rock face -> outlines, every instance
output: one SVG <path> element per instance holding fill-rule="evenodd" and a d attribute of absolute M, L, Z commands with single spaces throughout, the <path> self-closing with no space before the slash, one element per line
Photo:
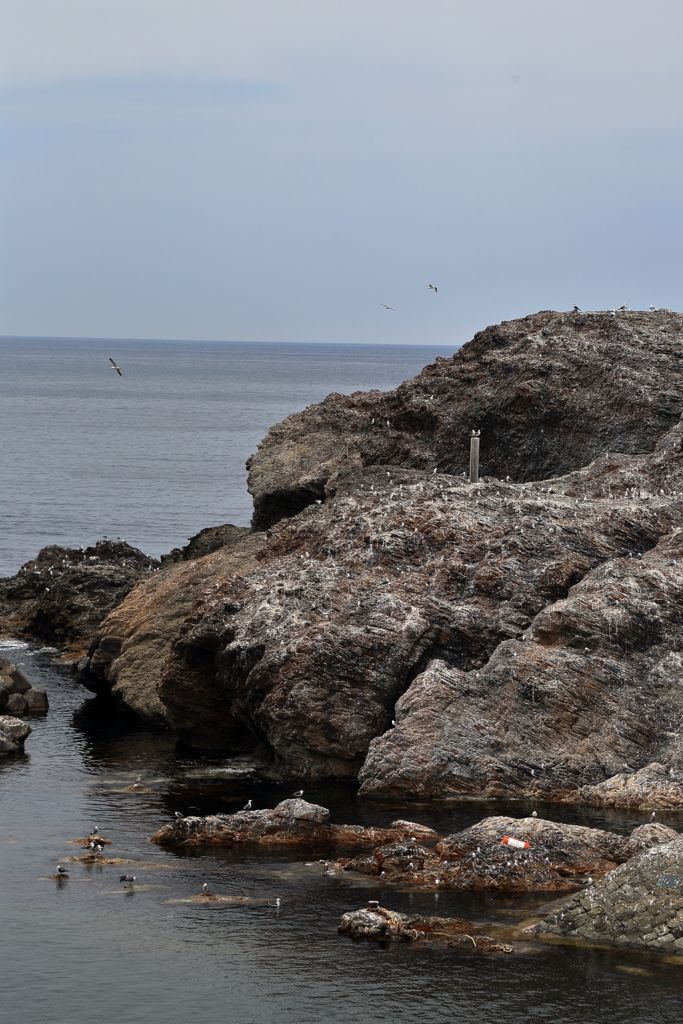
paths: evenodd
<path fill-rule="evenodd" d="M 81 677 L 91 688 L 110 691 L 140 716 L 170 723 L 185 744 L 214 753 L 253 751 L 279 778 L 359 777 L 362 794 L 377 799 L 538 798 L 617 802 L 627 788 L 632 806 L 675 805 L 683 782 L 681 655 L 683 648 L 683 436 L 678 416 L 683 405 L 683 318 L 677 314 L 544 314 L 486 329 L 451 359 L 440 361 L 390 394 L 335 396 L 274 428 L 250 464 L 256 525 L 271 528 L 199 559 L 172 564 L 133 591 L 96 631 Z M 482 466 L 500 476 L 470 486 L 459 477 L 472 425 L 482 429 Z M 668 773 L 665 787 L 623 780 L 657 763 Z"/>
<path fill-rule="evenodd" d="M 588 942 L 661 952 L 683 956 L 683 839 L 678 837 L 671 842 L 655 846 L 606 875 L 581 894 L 571 898 L 533 929 L 538 938 L 548 935 L 584 940 Z"/>
<path fill-rule="evenodd" d="M 583 787 L 569 797 L 568 801 L 597 806 L 620 808 L 678 808 L 683 806 L 683 780 L 675 777 L 673 770 L 657 763 L 652 763 L 632 774 L 622 773 L 596 785 Z"/>
<path fill-rule="evenodd" d="M 85 549 L 66 548 L 54 545 L 42 549 L 37 557 L 24 565 L 15 576 L 0 580 L 0 631 L 15 636 L 35 636 L 72 648 L 82 647 L 91 632 L 134 586 L 143 577 L 158 568 L 159 563 L 122 541 L 103 540 Z"/>
<path fill-rule="evenodd" d="M 486 819 L 474 826 L 440 841 L 432 851 L 420 844 L 400 842 L 377 847 L 370 856 L 360 856 L 337 865 L 338 869 L 381 878 L 383 882 L 439 890 L 504 891 L 508 892 L 561 890 L 582 887 L 589 876 L 608 871 L 638 853 L 660 843 L 666 843 L 679 836 L 672 830 L 658 824 L 642 826 L 629 838 L 601 830 L 549 821 L 532 817 L 520 819 L 499 816 Z"/>
<path fill-rule="evenodd" d="M 24 741 L 31 731 L 31 727 L 17 718 L 10 715 L 4 714 L 0 716 L 0 756 L 22 754 L 24 747 Z"/>
<path fill-rule="evenodd" d="M 286 799 L 272 809 L 246 810 L 230 815 L 219 814 L 202 818 L 193 816 L 175 820 L 161 827 L 150 841 L 162 845 L 232 845 L 251 843 L 263 845 L 306 846 L 314 844 L 342 846 L 369 846 L 377 842 L 389 842 L 407 837 L 413 823 L 393 822 L 389 829 L 364 828 L 360 826 L 338 825 L 329 824 L 329 810 L 319 805 L 311 804 L 301 799 Z M 423 827 L 421 835 L 429 833 L 436 839 L 436 834 Z"/>
<path fill-rule="evenodd" d="M 165 726 L 169 725 L 169 713 L 157 695 L 159 680 L 172 643 L 194 605 L 205 591 L 209 593 L 239 572 L 247 572 L 256 565 L 255 556 L 264 540 L 259 535 L 243 537 L 241 532 L 232 546 L 227 544 L 195 561 L 179 560 L 169 564 L 140 583 L 105 620 L 92 636 L 87 653 L 76 665 L 76 678 L 92 692 L 110 696 L 147 724 Z M 194 663 L 187 666 L 187 700 L 173 708 L 175 715 L 170 724 L 177 724 L 180 736 L 202 716 L 210 736 L 220 731 L 224 745 L 236 750 L 253 749 L 255 741 L 249 730 L 236 722 L 217 694 L 205 696 L 195 682 L 201 678 L 207 657 L 200 651 Z"/>
<path fill-rule="evenodd" d="M 486 328 L 449 359 L 440 359 L 394 391 L 333 395 L 273 427 L 249 462 L 249 488 L 254 497 L 254 526 L 260 530 L 335 492 L 338 473 L 345 477 L 373 464 L 458 474 L 468 467 L 467 438 L 471 429 L 481 429 L 484 472 L 523 481 L 563 474 L 589 463 L 606 450 L 632 454 L 652 451 L 659 437 L 674 425 L 683 410 L 683 316 L 677 313 L 563 313 L 546 311 Z"/>

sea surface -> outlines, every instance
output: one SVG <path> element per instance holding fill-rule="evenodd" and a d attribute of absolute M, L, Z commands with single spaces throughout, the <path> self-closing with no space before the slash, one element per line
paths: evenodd
<path fill-rule="evenodd" d="M 393 909 L 516 923 L 533 912 L 539 899 L 458 894 L 420 894 L 346 876 L 326 877 L 318 861 L 330 851 L 163 850 L 147 840 L 174 813 L 234 812 L 252 797 L 255 807 L 272 806 L 295 788 L 260 781 L 247 758 L 211 760 L 181 756 L 170 735 L 133 727 L 75 684 L 54 648 L 5 640 L 0 649 L 51 697 L 49 714 L 34 718 L 24 757 L 0 761 L 0 1012 L 11 1024 L 218 1024 L 414 1024 L 502 1024 L 678 1024 L 683 1018 L 683 964 L 617 950 L 537 946 L 519 955 L 478 956 L 447 949 L 353 943 L 336 932 L 341 915 L 375 897 Z M 2 425 L 3 573 L 13 572 L 47 542 L 86 544 L 105 534 L 124 537 L 154 555 L 168 550 L 204 526 L 229 521 L 246 525 L 250 512 L 243 464 L 271 423 L 332 391 L 392 387 L 446 350 L 427 347 L 228 345 L 135 342 L 3 341 L 0 345 L 3 372 Z M 518 805 L 374 805 L 358 799 L 353 784 L 304 785 L 306 798 L 331 808 L 333 822 L 386 825 L 398 816 L 425 823 L 447 835 L 493 813 L 526 813 L 532 808 Z M 645 816 L 536 806 L 540 814 L 629 833 Z M 111 843 L 105 852 L 127 863 L 92 867 L 73 860 L 83 849 L 72 842 L 95 826 Z M 245 905 L 193 903 L 205 881 L 215 893 L 250 897 Z M 683 814 L 661 814 L 660 820 L 681 830 Z M 123 379 L 106 369 L 110 354 L 123 366 Z M 118 882 L 121 872 L 137 876 L 132 888 Z M 128 789 L 140 773 L 146 786 L 142 793 Z M 69 880 L 54 879 L 58 863 L 69 869 Z"/>
<path fill-rule="evenodd" d="M 0 576 L 12 575 L 45 544 L 87 545 L 104 536 L 121 537 L 154 557 L 167 552 L 203 528 L 227 523 L 248 526 L 253 508 L 246 487 L 245 462 L 273 424 L 334 392 L 348 393 L 374 388 L 387 391 L 415 374 L 439 355 L 452 355 L 454 349 L 431 345 L 415 346 L 129 341 L 0 338 Z M 111 367 L 109 356 L 121 366 L 122 377 Z"/>

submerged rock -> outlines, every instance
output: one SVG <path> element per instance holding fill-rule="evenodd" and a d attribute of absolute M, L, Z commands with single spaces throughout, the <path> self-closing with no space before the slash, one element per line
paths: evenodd
<path fill-rule="evenodd" d="M 418 844 L 402 842 L 377 847 L 370 856 L 361 856 L 332 866 L 332 870 L 343 870 L 380 878 L 385 882 L 439 890 L 548 891 L 583 887 L 589 877 L 612 869 L 635 854 L 656 844 L 669 842 L 677 833 L 660 825 L 647 825 L 635 830 L 630 838 L 597 829 L 534 818 L 491 817 L 463 831 L 441 840 L 432 851 Z"/>
<path fill-rule="evenodd" d="M 388 842 L 407 837 L 409 831 L 403 822 L 394 822 L 389 829 L 365 828 L 358 826 L 329 824 L 329 809 L 299 799 L 286 799 L 272 809 L 241 811 L 231 815 L 217 814 L 203 818 L 191 816 L 174 820 L 162 826 L 152 838 L 152 842 L 162 845 L 235 845 L 245 843 L 256 843 L 264 845 L 311 845 L 370 846 L 378 842 Z"/>
<path fill-rule="evenodd" d="M 594 943 L 654 951 L 683 956 L 683 839 L 678 837 L 672 841 L 658 845 L 635 857 L 597 881 L 581 894 L 570 898 L 536 925 L 525 930 L 541 938 L 549 935 Z"/>

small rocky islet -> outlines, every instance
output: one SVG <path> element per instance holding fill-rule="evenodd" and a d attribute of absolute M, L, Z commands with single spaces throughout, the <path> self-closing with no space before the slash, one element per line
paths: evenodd
<path fill-rule="evenodd" d="M 184 746 L 214 755 L 249 754 L 265 777 L 277 780 L 358 779 L 361 797 L 402 803 L 501 799 L 640 810 L 683 807 L 682 689 L 683 651 L 683 315 L 662 310 L 581 313 L 542 312 L 487 328 L 448 359 L 440 359 L 393 391 L 334 395 L 274 426 L 247 464 L 255 511 L 251 528 L 211 527 L 158 562 L 120 540 L 104 540 L 87 549 L 46 548 L 13 577 L 0 581 L 0 632 L 18 638 L 40 638 L 63 648 L 83 686 L 110 699 L 146 725 L 171 729 Z M 405 867 L 400 847 L 414 837 L 397 834 L 340 866 L 342 870 L 403 881 L 409 865 L 444 885 L 442 850 L 419 835 Z M 634 835 L 588 857 L 593 872 L 622 872 L 645 856 Z M 482 480 L 468 483 L 469 433 L 481 431 Z M 570 877 L 561 863 L 543 861 L 549 887 Z M 571 937 L 573 917 L 567 913 L 545 931 Z M 507 852 L 491 848 L 488 863 L 505 876 Z M 445 882 L 467 881 L 459 855 Z M 539 822 L 515 818 L 517 830 L 530 828 L 537 842 Z M 669 836 L 651 849 L 672 849 L 673 878 L 676 839 Z"/>

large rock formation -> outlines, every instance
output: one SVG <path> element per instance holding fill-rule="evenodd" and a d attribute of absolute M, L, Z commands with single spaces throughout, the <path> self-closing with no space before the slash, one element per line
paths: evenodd
<path fill-rule="evenodd" d="M 159 563 L 124 541 L 102 540 L 91 547 L 76 549 L 53 545 L 42 549 L 36 558 L 26 563 L 15 576 L 0 580 L 0 633 L 25 637 L 39 637 L 72 649 L 82 648 L 95 627 L 133 588 L 140 579 L 158 568 Z"/>
<path fill-rule="evenodd" d="M 585 465 L 607 449 L 630 454 L 652 451 L 659 437 L 677 421 L 683 409 L 683 315 L 662 310 L 655 313 L 562 313 L 547 311 L 486 328 L 449 359 L 441 358 L 393 391 L 333 395 L 274 426 L 249 461 L 249 488 L 254 497 L 254 527 L 262 529 L 335 492 L 337 474 L 349 475 L 368 465 L 391 465 L 457 474 L 467 468 L 468 452 L 466 440 L 471 427 L 482 431 L 482 461 L 488 474 L 524 481 L 565 473 Z"/>
<path fill-rule="evenodd" d="M 630 784 L 630 805 L 672 804 L 683 783 L 681 663 L 683 607 L 683 457 L 679 416 L 683 403 L 683 316 L 658 314 L 540 314 L 484 331 L 450 360 L 440 361 L 390 394 L 335 396 L 274 428 L 250 464 L 256 525 L 274 524 L 269 530 L 195 561 L 175 563 L 135 590 L 95 633 L 82 679 L 112 690 L 139 713 L 164 716 L 187 744 L 213 752 L 254 751 L 279 777 L 360 777 L 363 794 L 376 798 L 535 797 L 620 803 L 624 776 L 661 764 L 667 786 Z M 465 463 L 469 427 L 482 429 L 482 467 L 518 482 L 488 477 L 477 486 L 455 475 Z"/>

